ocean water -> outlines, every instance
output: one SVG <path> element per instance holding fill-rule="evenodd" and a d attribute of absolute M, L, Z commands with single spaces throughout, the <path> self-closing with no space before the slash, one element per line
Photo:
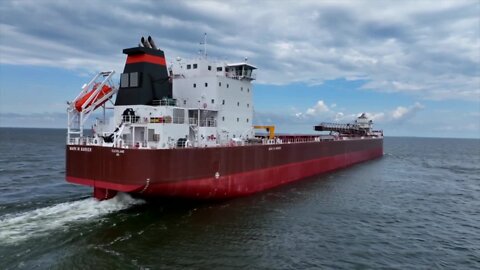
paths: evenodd
<path fill-rule="evenodd" d="M 412 138 L 385 138 L 384 157 L 338 171 L 310 178 L 248 197 L 213 203 L 198 203 L 175 201 L 145 201 L 121 194 L 112 200 L 99 202 L 91 198 L 91 189 L 64 182 L 65 130 L 0 128 L 0 269 L 480 269 L 480 140 Z"/>

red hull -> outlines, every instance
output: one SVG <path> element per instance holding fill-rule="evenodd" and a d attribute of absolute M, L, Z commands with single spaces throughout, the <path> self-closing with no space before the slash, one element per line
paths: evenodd
<path fill-rule="evenodd" d="M 118 149 L 99 147 L 67 146 L 67 178 L 69 182 L 92 186 L 95 188 L 95 197 L 99 199 L 110 198 L 116 191 L 136 193 L 147 196 L 177 197 L 203 199 L 220 199 L 244 196 L 307 177 L 334 170 L 379 157 L 383 155 L 383 139 L 360 139 L 354 140 L 253 146 L 160 150 Z"/>

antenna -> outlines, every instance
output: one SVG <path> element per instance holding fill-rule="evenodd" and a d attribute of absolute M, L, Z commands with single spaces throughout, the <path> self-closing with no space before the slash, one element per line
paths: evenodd
<path fill-rule="evenodd" d="M 204 33 L 204 41 L 199 43 L 202 45 L 204 45 L 204 57 L 207 58 L 207 33 Z"/>

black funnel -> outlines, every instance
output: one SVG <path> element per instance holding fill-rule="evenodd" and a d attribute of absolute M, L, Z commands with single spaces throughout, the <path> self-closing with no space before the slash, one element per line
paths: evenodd
<path fill-rule="evenodd" d="M 115 105 L 153 105 L 153 100 L 160 100 L 164 98 L 172 98 L 172 88 L 168 74 L 163 50 L 148 48 L 145 43 L 151 44 L 146 39 L 142 38 L 142 42 L 145 47 L 137 47 L 124 49 L 123 53 L 127 54 L 127 58 L 123 73 L 121 74 L 120 87 L 116 98 Z"/>

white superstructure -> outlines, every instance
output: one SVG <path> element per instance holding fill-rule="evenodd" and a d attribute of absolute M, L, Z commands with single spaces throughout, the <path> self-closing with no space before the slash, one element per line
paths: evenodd
<path fill-rule="evenodd" d="M 199 121 L 198 130 L 200 137 L 195 140 L 201 144 L 212 141 L 204 138 L 213 135 L 218 143 L 222 144 L 227 143 L 232 139 L 246 140 L 254 136 L 252 124 L 253 113 L 252 94 L 252 81 L 254 77 L 253 70 L 257 68 L 245 62 L 233 64 L 209 61 L 205 58 L 190 60 L 177 59 L 171 66 L 173 81 L 173 96 L 177 101 L 178 106 L 188 108 L 188 118 L 190 122 Z M 191 133 L 189 139 L 194 140 Z"/>
<path fill-rule="evenodd" d="M 75 144 L 81 142 L 85 144 L 117 147 L 122 148 L 143 148 L 160 149 L 182 147 L 211 147 L 224 145 L 241 144 L 254 137 L 254 130 L 252 125 L 253 113 L 252 93 L 253 91 L 252 82 L 255 78 L 254 71 L 256 67 L 246 62 L 232 63 L 211 61 L 205 57 L 189 60 L 177 58 L 167 66 L 172 86 L 172 99 L 155 100 L 152 105 L 125 105 L 113 107 L 113 117 L 109 120 L 98 120 L 92 127 L 94 134 L 93 138 L 84 137 L 82 132 L 71 131 L 73 136 L 69 136 L 69 143 Z M 71 105 L 69 111 L 70 118 L 75 120 L 75 114 L 82 114 Z M 91 107 L 96 106 L 94 102 Z M 75 104 L 76 100 L 70 103 Z"/>

